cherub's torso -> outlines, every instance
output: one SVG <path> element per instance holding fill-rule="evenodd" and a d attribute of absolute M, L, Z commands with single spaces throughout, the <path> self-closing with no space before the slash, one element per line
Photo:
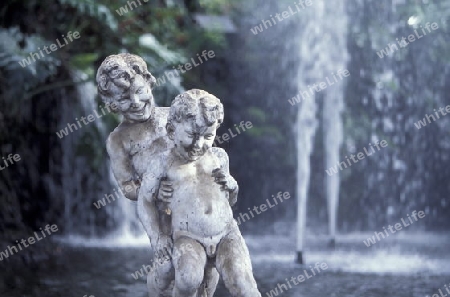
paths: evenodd
<path fill-rule="evenodd" d="M 220 234 L 227 230 L 228 226 L 233 219 L 232 211 L 228 199 L 228 192 L 221 190 L 220 185 L 216 183 L 211 175 L 213 170 L 220 167 L 218 158 L 209 150 L 201 158 L 196 161 L 181 165 L 174 163 L 168 164 L 167 177 L 172 183 L 173 190 L 173 195 L 171 199 L 170 208 L 172 212 L 172 228 L 174 232 L 179 231 L 187 231 L 195 236 L 204 238 Z"/>

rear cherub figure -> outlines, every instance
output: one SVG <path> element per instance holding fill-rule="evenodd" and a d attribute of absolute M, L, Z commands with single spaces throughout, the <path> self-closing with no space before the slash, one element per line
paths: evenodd
<path fill-rule="evenodd" d="M 233 297 L 260 297 L 253 274 L 248 249 L 234 219 L 231 207 L 236 201 L 238 190 L 237 182 L 229 173 L 228 155 L 223 149 L 212 147 L 216 132 L 223 120 L 223 107 L 218 98 L 202 90 L 191 90 L 177 96 L 172 103 L 167 122 L 167 135 L 174 145 L 172 149 L 165 152 L 163 157 L 154 160 L 165 160 L 164 164 L 153 164 L 148 168 L 152 171 L 144 175 L 140 195 L 145 195 L 145 199 L 154 199 L 152 194 L 159 185 L 159 198 L 167 203 L 168 211 L 171 215 L 172 237 L 175 249 L 180 250 L 184 246 L 193 246 L 189 251 L 178 253 L 172 259 L 175 275 L 173 297 L 195 297 L 204 277 L 205 267 L 211 265 L 217 268 L 227 288 Z"/>

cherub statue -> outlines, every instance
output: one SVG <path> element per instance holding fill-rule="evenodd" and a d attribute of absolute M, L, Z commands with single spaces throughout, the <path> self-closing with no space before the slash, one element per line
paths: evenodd
<path fill-rule="evenodd" d="M 178 254 L 172 258 L 175 275 L 175 284 L 172 297 L 196 297 L 204 277 L 205 268 L 212 266 L 218 270 L 232 296 L 237 297 L 261 297 L 254 278 L 248 249 L 235 221 L 231 207 L 236 201 L 238 190 L 238 184 L 229 172 L 228 156 L 223 149 L 212 147 L 216 135 L 216 131 L 222 122 L 224 116 L 223 107 L 218 98 L 202 90 L 190 90 L 177 96 L 171 105 L 166 127 L 168 136 L 173 143 L 173 147 L 161 153 L 161 156 L 153 158 L 148 167 L 149 171 L 143 177 L 138 199 L 146 199 L 151 203 L 155 203 L 155 191 L 159 188 L 158 197 L 166 203 L 171 214 L 171 230 L 175 249 L 180 249 L 184 246 L 192 247 L 189 251 Z"/>
<path fill-rule="evenodd" d="M 99 68 L 97 74 L 98 91 L 103 102 L 117 108 L 112 110 L 124 116 L 123 120 L 109 136 L 107 140 L 107 150 L 111 160 L 111 166 L 115 177 L 121 189 L 128 199 L 137 200 L 137 193 L 140 177 L 147 169 L 142 165 L 147 153 L 151 149 L 156 149 L 153 144 L 156 139 L 163 139 L 166 134 L 165 127 L 169 108 L 156 108 L 151 89 L 155 82 L 155 78 L 148 72 L 146 64 L 139 56 L 128 54 L 108 55 Z M 126 186 L 131 186 L 136 191 L 125 191 Z"/>
<path fill-rule="evenodd" d="M 148 160 L 152 160 L 157 156 L 161 156 L 160 152 L 170 149 L 174 144 L 167 139 L 166 125 L 169 108 L 161 107 L 156 107 L 152 93 L 152 87 L 156 80 L 150 73 L 144 60 L 138 56 L 124 53 L 107 57 L 99 67 L 96 78 L 98 86 L 98 91 L 103 102 L 111 106 L 113 111 L 123 115 L 123 120 L 107 139 L 107 150 L 111 160 L 112 171 L 123 193 L 128 199 L 137 201 L 138 215 L 150 239 L 151 245 L 155 251 L 167 250 L 171 253 L 171 242 L 170 215 L 158 209 L 164 209 L 164 202 L 154 199 L 138 199 L 140 184 L 143 174 L 148 171 Z M 173 269 L 168 268 L 166 263 L 162 265 L 157 265 L 155 270 L 148 274 L 147 280 L 150 297 L 171 295 L 174 279 Z M 199 292 L 199 296 L 213 296 L 219 277 L 216 269 L 210 269 L 202 285 L 204 289 Z"/>

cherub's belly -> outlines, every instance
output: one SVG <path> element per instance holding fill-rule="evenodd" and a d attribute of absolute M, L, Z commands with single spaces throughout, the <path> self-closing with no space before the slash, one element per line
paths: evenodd
<path fill-rule="evenodd" d="M 228 225 L 233 219 L 232 211 L 228 201 L 228 193 L 221 190 L 219 185 L 215 183 L 212 177 L 206 177 L 200 182 L 197 180 L 186 180 L 178 182 L 174 181 L 173 186 L 174 190 L 170 205 L 172 212 L 172 225 L 173 231 L 187 231 L 198 236 L 204 237 L 217 235 L 225 231 Z"/>

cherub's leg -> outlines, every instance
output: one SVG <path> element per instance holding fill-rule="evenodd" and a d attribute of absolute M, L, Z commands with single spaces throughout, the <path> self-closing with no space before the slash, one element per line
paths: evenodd
<path fill-rule="evenodd" d="M 139 197 L 137 203 L 137 210 L 138 216 L 150 240 L 151 241 L 152 241 L 151 235 L 152 233 L 152 226 L 150 218 L 148 214 L 149 210 L 149 204 L 151 203 L 144 199 L 144 197 Z M 156 244 L 153 242 L 151 242 L 151 245 L 152 245 Z"/>
<path fill-rule="evenodd" d="M 190 246 L 189 250 L 181 253 L 173 254 L 173 263 L 175 270 L 175 283 L 173 291 L 173 297 L 197 297 L 197 292 L 204 277 L 204 271 L 207 259 L 206 257 L 206 253 L 202 245 L 195 240 L 187 237 L 179 237 L 174 244 L 174 248 L 181 250 L 186 246 Z"/>
<path fill-rule="evenodd" d="M 215 267 L 215 263 L 213 262 L 209 263 L 210 259 L 208 259 L 208 263 L 206 265 L 204 272 L 204 278 L 202 283 L 199 289 L 199 291 L 198 295 L 201 297 L 213 297 L 215 291 L 218 283 L 219 281 L 220 276 L 216 268 Z"/>
<path fill-rule="evenodd" d="M 231 232 L 222 239 L 218 246 L 216 260 L 216 267 L 223 279 L 225 285 L 233 297 L 261 297 L 261 295 L 257 288 L 257 285 L 253 275 L 249 252 L 244 240 L 236 225 Z"/>
<path fill-rule="evenodd" d="M 170 297 L 172 294 L 173 285 L 173 281 L 175 276 L 174 268 L 170 259 L 166 258 L 162 258 L 158 259 L 155 256 L 154 268 L 148 273 L 147 278 L 147 285 L 150 297 Z"/>

